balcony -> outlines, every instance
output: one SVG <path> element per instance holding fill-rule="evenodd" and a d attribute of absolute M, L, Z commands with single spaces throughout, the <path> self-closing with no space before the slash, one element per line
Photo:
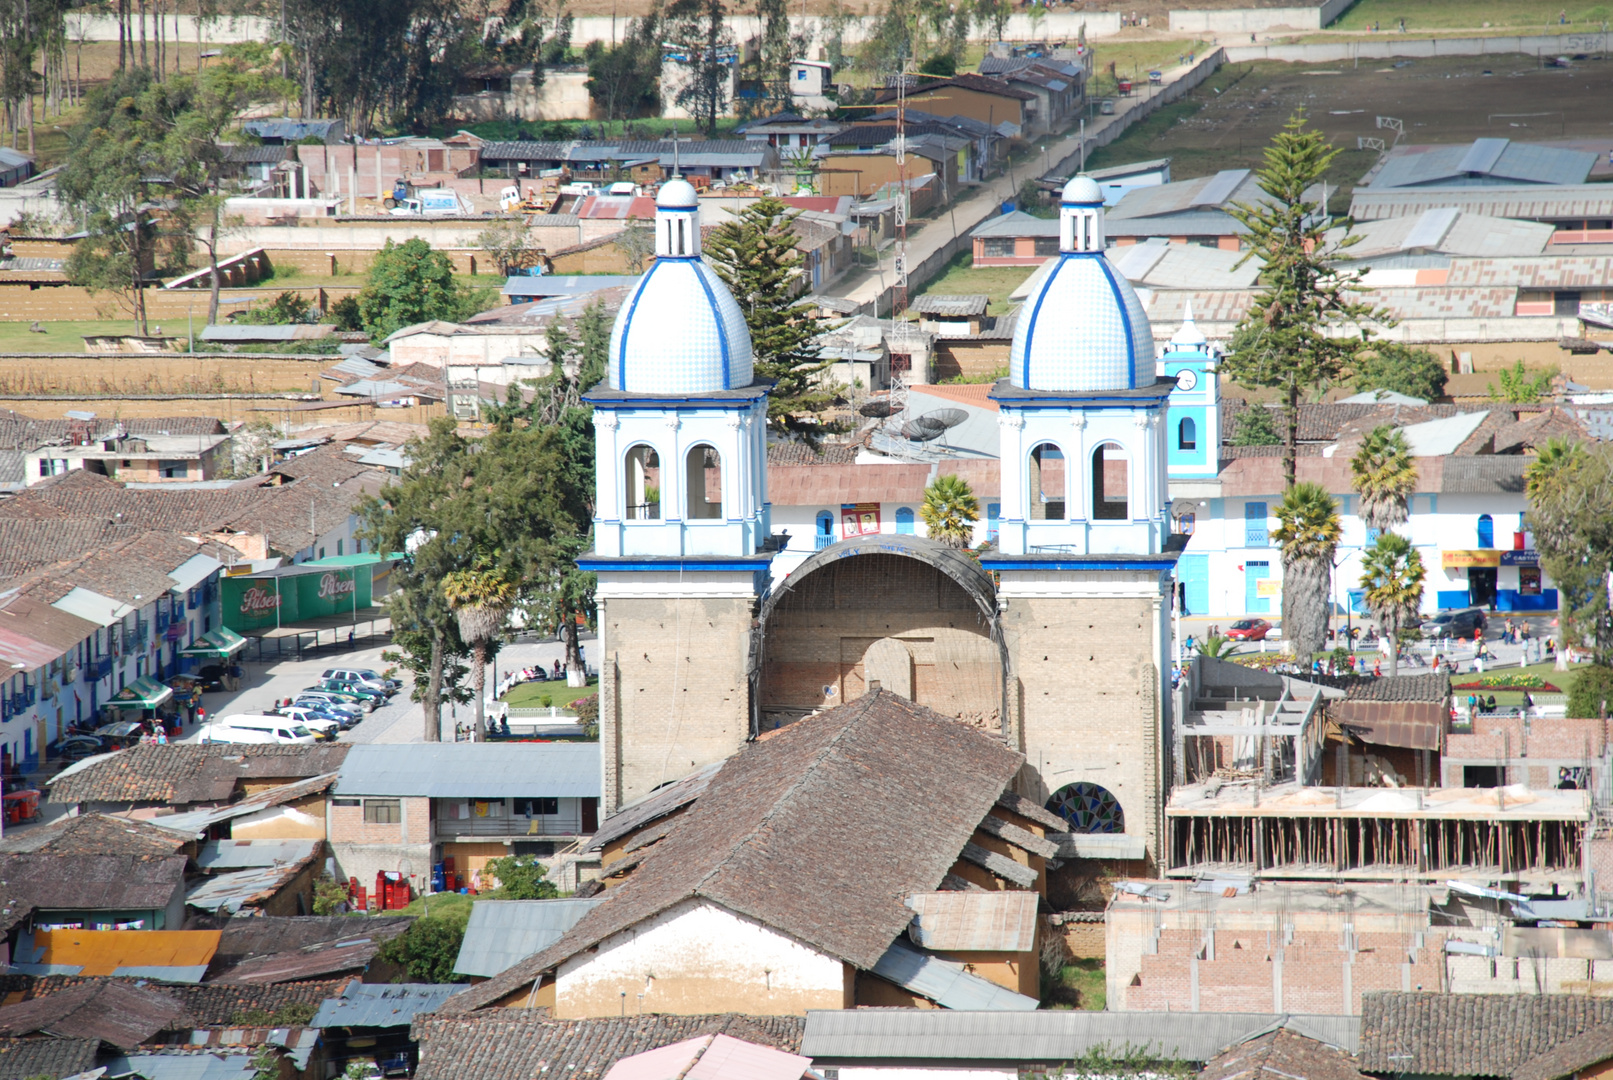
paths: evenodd
<path fill-rule="evenodd" d="M 91 659 L 85 666 L 85 677 L 92 682 L 97 682 L 110 676 L 113 668 L 113 659 L 108 654 Z"/>
<path fill-rule="evenodd" d="M 819 532 L 815 534 L 815 546 L 814 550 L 822 550 L 832 545 L 835 541 L 833 535 Z"/>

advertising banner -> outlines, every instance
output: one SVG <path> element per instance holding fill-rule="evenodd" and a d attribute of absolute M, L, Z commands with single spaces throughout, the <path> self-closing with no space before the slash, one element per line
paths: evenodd
<path fill-rule="evenodd" d="M 300 572 L 277 571 L 266 574 L 221 579 L 223 617 L 225 626 L 239 633 L 289 626 L 303 622 L 345 614 L 370 607 L 372 602 L 372 566 L 363 565 L 350 567 L 310 567 Z"/>

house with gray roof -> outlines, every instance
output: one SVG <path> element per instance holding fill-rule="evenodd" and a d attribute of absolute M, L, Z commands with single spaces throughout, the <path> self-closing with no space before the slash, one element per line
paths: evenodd
<path fill-rule="evenodd" d="M 1400 145 L 1391 149 L 1364 186 L 1366 190 L 1375 191 L 1409 188 L 1447 188 L 1491 186 L 1514 186 L 1522 184 L 1559 185 L 1584 184 L 1598 158 L 1594 152 L 1522 143 L 1506 138 L 1479 138 L 1468 144 Z"/>

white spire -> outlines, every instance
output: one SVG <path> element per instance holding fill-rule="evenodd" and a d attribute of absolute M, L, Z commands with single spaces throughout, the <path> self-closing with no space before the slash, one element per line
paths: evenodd
<path fill-rule="evenodd" d="M 1101 253 L 1105 246 L 1102 191 L 1094 180 L 1084 176 L 1078 176 L 1071 179 L 1063 189 L 1060 214 L 1060 249 L 1062 253 Z"/>
<path fill-rule="evenodd" d="M 657 258 L 679 258 L 698 257 L 701 251 L 697 192 L 692 184 L 682 179 L 672 179 L 663 184 L 657 196 L 655 253 Z"/>
<path fill-rule="evenodd" d="M 1208 340 L 1201 330 L 1196 327 L 1193 316 L 1190 298 L 1186 303 L 1183 324 L 1170 341 L 1173 351 L 1202 351 Z"/>

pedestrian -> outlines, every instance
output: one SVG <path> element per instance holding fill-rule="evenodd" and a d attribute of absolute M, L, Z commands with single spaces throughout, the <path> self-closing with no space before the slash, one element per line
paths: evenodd
<path fill-rule="evenodd" d="M 1373 668 L 1373 676 L 1376 678 L 1382 678 L 1381 663 L 1375 660 Z"/>
<path fill-rule="evenodd" d="M 1250 39 L 1251 43 L 1255 43 L 1257 39 L 1256 33 L 1251 33 Z"/>
<path fill-rule="evenodd" d="M 556 659 L 553 663 L 553 679 L 559 679 L 561 674 L 561 664 L 559 659 Z"/>

